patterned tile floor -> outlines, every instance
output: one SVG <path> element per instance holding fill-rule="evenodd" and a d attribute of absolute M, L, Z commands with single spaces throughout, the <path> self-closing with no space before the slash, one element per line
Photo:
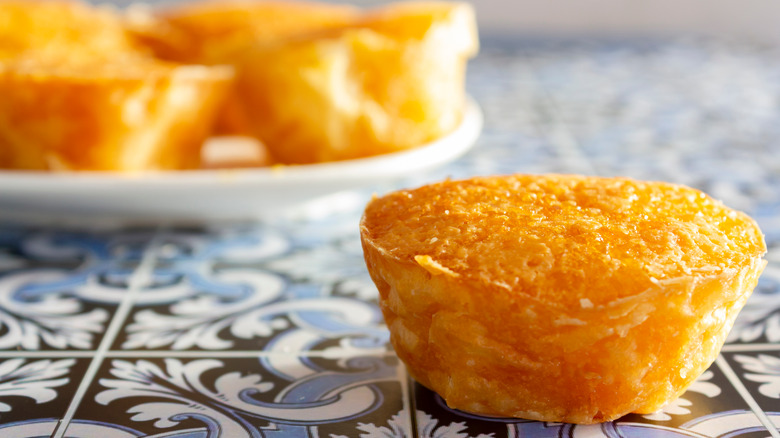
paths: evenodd
<path fill-rule="evenodd" d="M 622 437 L 780 437 L 780 217 L 780 50 L 736 43 L 691 40 L 650 42 L 556 41 L 486 42 L 484 51 L 471 65 L 468 88 L 484 109 L 486 124 L 478 144 L 466 157 L 444 168 L 371 190 L 382 191 L 450 177 L 519 172 L 560 172 L 627 176 L 692 184 L 757 218 L 770 246 L 766 271 L 716 363 L 679 399 L 653 415 L 631 415 L 607 425 L 581 426 L 479 417 L 448 409 L 437 395 L 411 381 L 388 345 L 388 335 L 377 307 L 376 292 L 365 270 L 357 233 L 358 210 L 339 212 L 322 218 L 257 224 L 127 229 L 95 231 L 0 224 L 0 437 L 310 437 L 315 438 Z"/>

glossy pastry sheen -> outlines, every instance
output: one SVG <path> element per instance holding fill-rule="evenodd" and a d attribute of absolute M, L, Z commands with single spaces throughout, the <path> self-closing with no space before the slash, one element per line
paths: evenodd
<path fill-rule="evenodd" d="M 763 268 L 764 240 L 755 222 L 694 189 L 665 183 L 560 175 L 538 176 L 519 175 L 444 182 L 372 199 L 361 222 L 361 235 L 367 266 L 381 294 L 381 305 L 396 350 L 416 380 L 440 394 L 451 407 L 482 414 L 578 423 L 606 422 L 631 412 L 652 413 L 681 394 L 714 360 L 735 318 L 752 291 Z"/>

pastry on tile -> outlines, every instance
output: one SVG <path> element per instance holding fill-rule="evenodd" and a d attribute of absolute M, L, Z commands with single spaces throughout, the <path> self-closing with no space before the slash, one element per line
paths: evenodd
<path fill-rule="evenodd" d="M 514 175 L 446 181 L 373 199 L 366 208 L 360 228 L 366 263 L 381 295 L 381 305 L 395 349 L 415 379 L 440 394 L 450 407 L 481 414 L 584 424 L 612 420 L 629 413 L 650 413 L 678 397 L 715 359 L 740 309 L 749 297 L 766 262 L 761 259 L 767 248 L 755 221 L 694 189 L 673 184 L 625 179 L 559 175 Z"/>
<path fill-rule="evenodd" d="M 478 51 L 478 41 L 473 10 L 467 3 L 415 2 L 393 4 L 363 13 L 342 6 L 322 5 L 315 7 L 273 2 L 233 2 L 226 4 L 211 2 L 193 7 L 189 6 L 158 14 L 166 25 L 159 27 L 157 52 L 177 60 L 185 59 L 189 62 L 228 63 L 236 65 L 238 78 L 233 100 L 228 104 L 222 126 L 228 132 L 253 135 L 266 145 L 276 163 L 301 164 L 358 158 L 408 149 L 440 137 L 452 131 L 460 121 L 464 105 L 464 77 L 467 60 Z M 289 10 L 297 20 L 277 20 L 281 10 Z M 203 38 L 216 34 L 227 35 L 223 40 Z M 247 8 L 247 14 L 237 14 L 236 5 Z"/>
<path fill-rule="evenodd" d="M 122 171 L 168 170 L 199 167 L 201 144 L 210 133 L 217 110 L 221 107 L 233 78 L 233 70 L 229 67 L 183 66 L 158 61 L 136 45 L 123 29 L 119 17 L 109 10 L 95 9 L 82 3 L 58 1 L 16 1 L 0 0 L 0 139 L 0 169 L 73 171 L 77 170 Z"/>

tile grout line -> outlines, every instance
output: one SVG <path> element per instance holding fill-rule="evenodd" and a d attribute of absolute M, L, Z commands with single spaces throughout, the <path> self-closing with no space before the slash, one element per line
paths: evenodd
<path fill-rule="evenodd" d="M 95 354 L 95 350 L 72 350 L 68 351 L 62 350 L 53 350 L 51 351 L 0 351 L 0 359 L 7 358 L 92 358 Z"/>
<path fill-rule="evenodd" d="M 764 343 L 756 343 L 752 344 L 740 344 L 724 345 L 720 351 L 727 352 L 738 352 L 761 351 L 780 351 L 780 344 Z"/>
<path fill-rule="evenodd" d="M 416 404 L 413 395 L 412 382 L 410 377 L 403 362 L 402 363 L 399 358 L 399 368 L 397 374 L 398 379 L 402 382 L 402 387 L 403 409 L 407 411 L 409 416 L 408 419 L 409 432 L 411 437 L 418 437 L 418 431 L 416 417 Z"/>
<path fill-rule="evenodd" d="M 415 381 L 407 372 L 407 377 L 406 381 L 408 386 L 410 389 L 410 408 L 412 417 L 411 417 L 413 433 L 414 433 L 413 438 L 416 438 L 419 434 L 418 412 L 416 396 L 416 391 L 414 387 Z"/>
<path fill-rule="evenodd" d="M 64 415 L 58 422 L 57 426 L 50 438 L 62 438 L 75 414 L 88 389 L 91 385 L 111 346 L 115 340 L 131 309 L 142 284 L 139 280 L 143 280 L 151 273 L 156 257 L 156 251 L 155 246 L 159 231 L 152 236 L 149 242 L 149 246 L 145 252 L 136 270 L 129 279 L 127 292 L 120 302 L 105 332 L 104 336 L 89 365 Z"/>
<path fill-rule="evenodd" d="M 761 408 L 741 381 L 734 370 L 730 366 L 723 355 L 719 354 L 716 359 L 715 362 L 733 386 L 748 405 L 753 412 L 758 418 L 761 423 L 765 426 L 773 438 L 780 438 L 780 433 L 772 422 Z"/>
<path fill-rule="evenodd" d="M 230 350 L 208 351 L 172 351 L 168 350 L 152 351 L 141 351 L 137 350 L 117 351 L 106 351 L 106 357 L 161 358 L 173 357 L 184 358 L 266 358 L 283 356 L 291 357 L 330 358 L 331 354 L 325 351 L 274 352 L 258 350 L 250 350 L 238 351 Z M 387 351 L 379 353 L 357 353 L 345 355 L 340 355 L 339 358 L 362 357 L 378 357 L 385 358 L 398 356 L 392 352 Z"/>
<path fill-rule="evenodd" d="M 192 358 L 252 358 L 288 356 L 319 358 L 329 358 L 331 354 L 323 351 L 275 352 L 256 350 L 213 350 L 209 351 L 197 350 L 174 351 L 168 350 L 106 350 L 103 355 L 107 358 L 164 358 L 169 357 Z M 97 350 L 89 350 L 85 351 L 45 351 L 35 352 L 31 351 L 15 352 L 0 352 L 0 359 L 5 358 L 68 358 L 72 357 L 83 358 L 91 358 L 97 355 Z M 339 357 L 363 357 L 368 356 L 385 358 L 398 356 L 389 350 L 381 353 L 372 352 L 364 353 L 355 353 Z"/>

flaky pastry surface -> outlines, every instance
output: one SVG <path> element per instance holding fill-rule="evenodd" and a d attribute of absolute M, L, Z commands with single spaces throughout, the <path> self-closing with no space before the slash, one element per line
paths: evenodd
<path fill-rule="evenodd" d="M 760 230 L 748 216 L 730 209 L 697 190 L 677 185 L 630 180 L 558 175 L 539 176 L 521 175 L 445 182 L 389 194 L 370 202 L 360 226 L 367 266 L 381 294 L 383 311 L 396 349 L 416 379 L 440 393 L 452 407 L 485 414 L 513 416 L 538 420 L 589 423 L 610 420 L 631 412 L 652 412 L 678 396 L 715 358 L 736 315 L 751 292 L 764 265 L 761 257 L 766 250 Z"/>

